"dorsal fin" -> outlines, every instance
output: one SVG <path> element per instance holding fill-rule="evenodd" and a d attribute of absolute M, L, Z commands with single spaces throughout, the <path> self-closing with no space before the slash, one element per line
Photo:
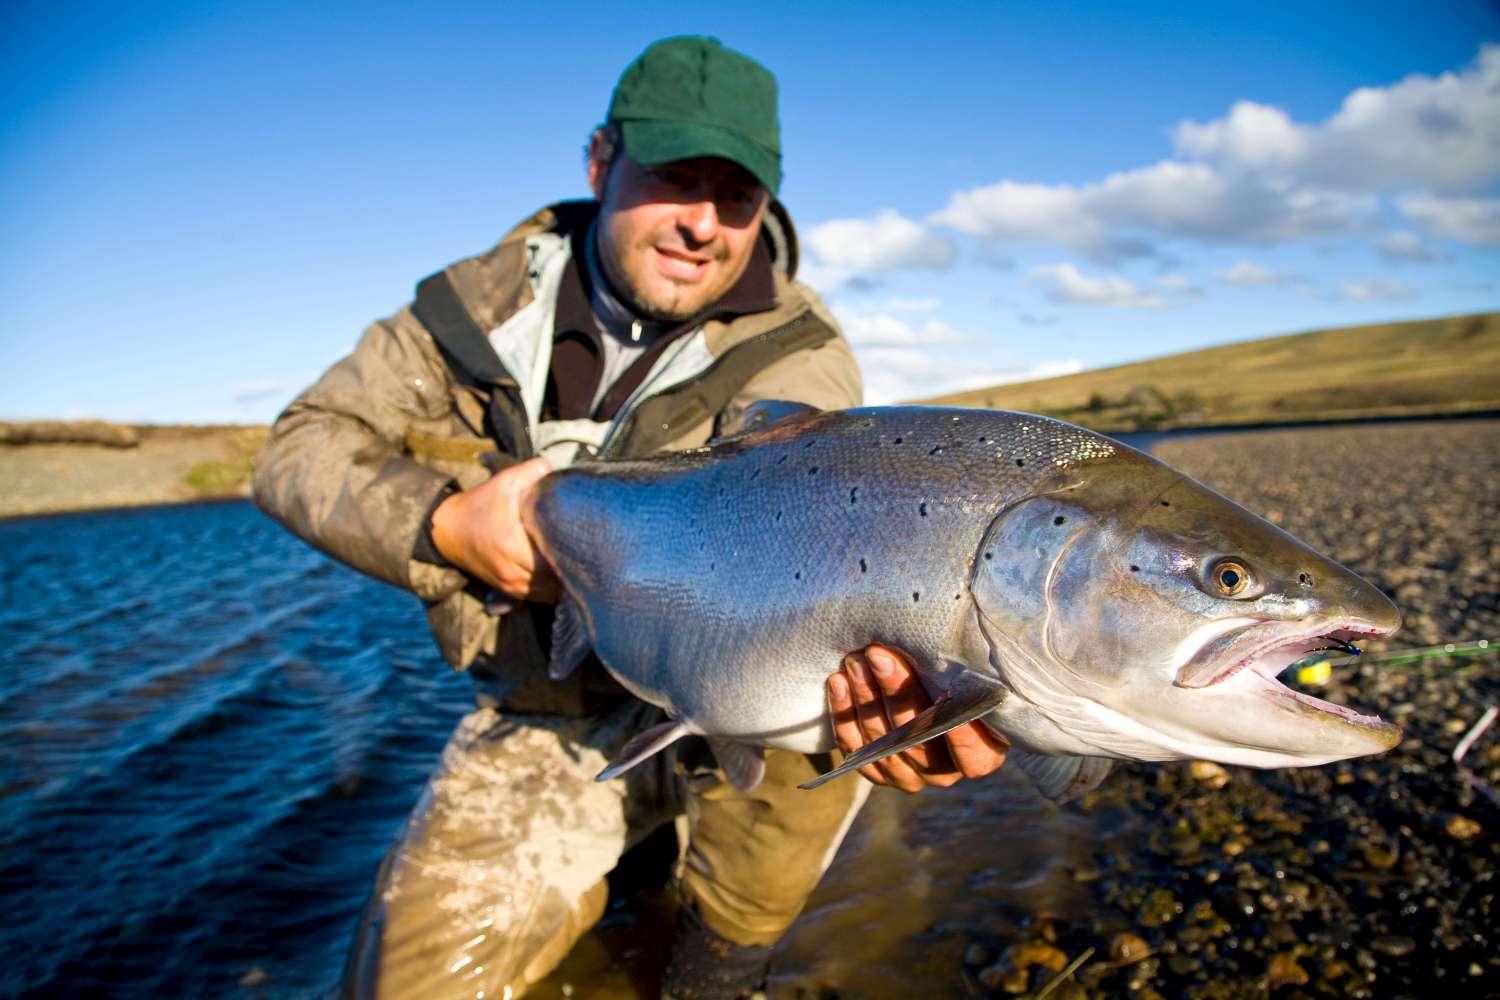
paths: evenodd
<path fill-rule="evenodd" d="M 774 425 L 818 414 L 821 410 L 808 404 L 784 400 L 765 399 L 749 403 L 737 418 L 731 418 L 721 421 L 718 437 L 721 439 L 762 430 Z"/>

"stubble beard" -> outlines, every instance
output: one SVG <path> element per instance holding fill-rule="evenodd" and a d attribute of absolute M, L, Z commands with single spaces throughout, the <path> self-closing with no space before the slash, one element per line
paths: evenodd
<path fill-rule="evenodd" d="M 664 275 L 634 275 L 621 262 L 632 259 L 644 269 L 652 267 L 657 239 L 647 239 L 623 249 L 617 245 L 614 235 L 606 230 L 606 238 L 601 246 L 601 264 L 606 277 L 631 309 L 643 318 L 665 323 L 681 322 L 700 312 L 728 291 L 728 287 L 710 288 L 701 283 L 680 282 Z M 709 251 L 712 267 L 722 269 L 728 257 L 728 250 L 722 244 Z"/>

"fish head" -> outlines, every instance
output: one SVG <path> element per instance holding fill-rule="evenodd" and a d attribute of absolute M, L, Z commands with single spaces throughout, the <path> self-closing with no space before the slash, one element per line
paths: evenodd
<path fill-rule="evenodd" d="M 1400 612 L 1379 589 L 1269 522 L 1176 471 L 1139 453 L 1127 452 L 1062 476 L 1050 488 L 1004 510 L 991 524 L 976 560 L 971 589 L 992 661 L 1013 689 L 1064 730 L 1107 754 L 1143 759 L 1199 758 L 1260 767 L 1301 766 L 1381 752 L 1400 742 L 1398 727 L 1284 686 L 1276 675 L 1313 651 L 1392 634 L 1400 627 Z"/>

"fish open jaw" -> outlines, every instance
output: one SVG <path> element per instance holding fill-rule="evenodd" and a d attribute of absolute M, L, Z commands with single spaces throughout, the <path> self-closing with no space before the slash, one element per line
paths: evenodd
<path fill-rule="evenodd" d="M 1240 683 L 1262 687 L 1279 696 L 1287 697 L 1315 711 L 1335 716 L 1351 724 L 1368 728 L 1388 729 L 1391 725 L 1375 715 L 1365 715 L 1347 707 L 1326 701 L 1287 686 L 1278 677 L 1288 666 L 1311 653 L 1340 647 L 1334 643 L 1348 644 L 1360 639 L 1377 638 L 1392 634 L 1393 630 L 1360 624 L 1342 624 L 1331 628 L 1324 627 L 1314 633 L 1282 637 L 1268 642 L 1233 661 L 1203 687 L 1213 687 L 1227 683 L 1238 676 Z"/>

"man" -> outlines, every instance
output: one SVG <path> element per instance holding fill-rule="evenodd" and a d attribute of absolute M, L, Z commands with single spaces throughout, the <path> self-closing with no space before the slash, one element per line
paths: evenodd
<path fill-rule="evenodd" d="M 852 355 L 816 294 L 794 281 L 797 248 L 791 224 L 775 196 L 782 180 L 774 78 L 762 66 L 708 38 L 674 38 L 654 44 L 625 71 L 588 149 L 589 202 L 559 203 L 530 218 L 484 255 L 459 262 L 420 283 L 414 303 L 368 329 L 357 348 L 281 414 L 256 468 L 255 497 L 263 508 L 300 536 L 344 562 L 422 597 L 443 656 L 477 681 L 480 708 L 462 721 L 379 878 L 351 956 L 348 986 L 357 995 L 514 997 L 545 976 L 604 910 L 607 875 L 624 851 L 665 822 L 679 823 L 682 908 L 665 991 L 679 997 L 736 996 L 763 980 L 770 948 L 791 923 L 834 854 L 870 786 L 847 779 L 808 793 L 795 788 L 827 764 L 785 751 L 767 754 L 767 779 L 749 795 L 734 792 L 703 753 L 664 754 L 608 783 L 592 779 L 627 739 L 660 716 L 621 689 L 595 661 L 558 683 L 545 676 L 551 612 L 559 586 L 518 521 L 521 492 L 547 472 L 590 454 L 635 455 L 701 445 L 758 399 L 791 399 L 827 409 L 858 405 L 862 389 Z M 876 648 L 853 654 L 829 680 L 829 697 L 840 745 L 855 748 L 914 715 L 928 704 L 899 653 Z M 989 772 L 1003 760 L 1003 747 L 975 726 L 865 769 L 866 778 L 910 790 Z"/>

